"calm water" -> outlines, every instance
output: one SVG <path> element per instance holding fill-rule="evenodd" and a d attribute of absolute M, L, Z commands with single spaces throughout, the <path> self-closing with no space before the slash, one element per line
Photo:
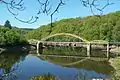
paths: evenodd
<path fill-rule="evenodd" d="M 31 77 L 43 75 L 47 75 L 49 74 L 54 76 L 60 79 L 61 80 L 91 80 L 94 78 L 100 78 L 105 79 L 110 78 L 114 70 L 109 64 L 107 60 L 108 59 L 98 58 L 87 58 L 83 57 L 79 58 L 59 57 L 49 56 L 38 56 L 32 52 L 12 52 L 8 51 L 10 52 L 7 52 L 0 54 L 0 78 L 3 78 L 3 80 L 30 80 Z M 82 56 L 82 53 L 85 54 L 84 51 L 79 50 L 81 49 L 77 49 L 55 48 L 48 48 L 50 49 L 45 49 L 44 52 L 46 54 L 61 54 L 59 53 L 63 54 L 63 53 L 67 54 L 71 54 L 73 53 L 77 55 L 81 53 Z M 101 52 L 101 55 L 106 55 L 103 53 Z M 98 53 L 97 51 L 96 53 Z"/>

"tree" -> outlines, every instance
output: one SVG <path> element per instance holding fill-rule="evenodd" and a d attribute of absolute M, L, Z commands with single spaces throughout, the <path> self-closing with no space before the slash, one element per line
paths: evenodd
<path fill-rule="evenodd" d="M 27 40 L 26 42 L 26 39 L 23 34 L 25 33 L 24 31 L 22 35 L 21 33 L 21 29 L 13 29 L 15 28 L 10 29 L 7 27 L 0 26 L 0 46 L 14 45 L 22 44 L 26 44 Z"/>
<path fill-rule="evenodd" d="M 5 24 L 3 25 L 6 27 L 10 28 L 11 29 L 12 28 L 9 20 L 6 20 Z"/>

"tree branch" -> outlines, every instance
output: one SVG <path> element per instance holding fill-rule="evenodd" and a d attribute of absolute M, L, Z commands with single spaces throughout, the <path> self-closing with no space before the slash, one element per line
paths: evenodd
<path fill-rule="evenodd" d="M 66 4 L 62 2 L 64 1 L 60 0 L 59 4 L 57 6 L 53 12 L 52 12 L 50 16 L 51 16 L 51 27 L 53 27 L 52 22 L 53 22 L 52 18 L 53 20 L 53 16 L 57 11 L 58 13 L 58 9 L 62 6 Z"/>
<path fill-rule="evenodd" d="M 24 20 L 26 21 L 20 19 L 19 17 L 18 19 L 19 11 L 24 11 L 25 9 L 24 4 L 24 0 L 8 0 L 10 1 L 6 0 L 0 0 L 1 3 L 5 4 L 8 10 L 15 18 L 16 19 L 19 21 L 22 21 L 20 22 L 31 24 L 35 22 L 40 18 L 36 16 L 38 16 L 43 13 L 44 14 L 50 15 L 51 23 L 51 27 L 53 27 L 52 22 L 53 24 L 53 15 L 58 12 L 59 8 L 64 5 L 65 5 L 65 2 L 62 2 L 65 0 L 57 0 L 59 1 L 56 5 L 55 3 L 56 7 L 51 7 L 54 5 L 49 4 L 53 1 L 51 0 L 37 0 L 38 4 L 39 2 L 40 8 L 39 6 L 38 11 L 36 15 L 32 15 L 31 19 L 27 20 Z M 110 0 L 104 0 L 107 2 L 105 3 L 104 3 L 102 7 L 100 5 L 98 1 L 100 0 L 80 0 L 83 6 L 90 8 L 91 11 L 93 15 L 97 15 L 96 14 L 94 10 L 97 10 L 100 14 L 98 15 L 102 15 L 104 11 L 104 9 L 113 4 L 114 3 L 110 3 Z"/>
<path fill-rule="evenodd" d="M 90 8 L 93 15 L 96 15 L 93 9 L 94 9 L 100 12 L 99 16 L 100 15 L 102 15 L 104 11 L 104 9 L 113 4 L 115 3 L 110 3 L 110 1 L 108 0 L 106 0 L 106 3 L 101 7 L 98 3 L 99 0 L 79 0 L 82 2 L 83 6 L 88 7 Z"/>
<path fill-rule="evenodd" d="M 16 19 L 21 22 L 31 24 L 36 22 L 36 21 L 40 18 L 36 16 L 34 18 L 33 16 L 28 20 L 27 21 L 23 20 L 20 19 L 15 16 L 15 20 Z"/>

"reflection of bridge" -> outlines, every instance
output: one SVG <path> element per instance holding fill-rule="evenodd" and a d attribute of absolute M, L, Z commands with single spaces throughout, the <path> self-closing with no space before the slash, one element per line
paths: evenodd
<path fill-rule="evenodd" d="M 38 56 L 36 57 L 41 59 L 39 60 L 47 61 L 47 63 L 49 63 L 53 65 L 53 64 L 63 68 L 67 68 L 71 69 L 80 70 L 76 73 L 78 74 L 79 72 L 79 77 L 81 77 L 81 78 L 78 78 L 84 80 L 81 76 L 80 73 L 87 76 L 89 74 L 87 73 L 86 75 L 86 71 L 90 72 L 91 71 L 93 72 L 94 71 L 98 74 L 100 74 L 100 78 L 101 78 L 101 74 L 103 74 L 110 75 L 112 70 L 113 72 L 114 70 L 114 68 L 109 65 L 107 60 L 109 59 L 107 58 L 97 58 L 93 57 L 93 58 L 84 57 L 76 56 L 77 58 L 69 56 L 68 57 L 66 56 L 62 57 L 64 56 L 52 55 L 44 55 L 44 54 L 39 56 L 36 54 L 31 54 L 29 55 Z M 107 71 L 106 68 L 103 67 L 107 67 Z M 78 76 L 76 75 L 75 75 L 76 77 Z M 76 78 L 73 79 L 76 80 Z M 88 80 L 87 78 L 86 80 Z"/>
<path fill-rule="evenodd" d="M 73 68 L 73 67 L 77 69 L 82 69 L 80 68 L 88 70 L 93 70 L 99 73 L 109 74 L 109 72 L 114 70 L 112 66 L 111 68 L 111 65 L 108 64 L 108 60 L 110 59 L 106 58 L 100 58 L 94 57 L 88 58 L 90 57 L 85 57 L 75 56 L 77 57 L 71 56 L 73 57 L 69 56 L 65 56 L 53 55 L 43 55 L 45 54 L 38 56 L 35 54 L 30 54 L 36 56 L 42 60 L 48 61 L 48 62 L 59 65 L 65 67 Z M 107 67 L 107 68 L 109 71 L 107 73 L 106 68 L 101 68 L 103 67 Z"/>
<path fill-rule="evenodd" d="M 88 57 L 77 57 L 77 58 L 75 58 L 74 56 L 70 57 L 69 56 L 64 56 L 64 57 L 63 56 L 56 56 L 56 55 L 41 55 L 41 56 L 39 56 L 40 57 L 40 59 L 46 60 L 50 62 L 54 63 L 62 66 L 73 66 L 73 65 L 81 64 L 84 63 L 85 61 L 90 61 L 91 60 L 92 61 L 100 62 L 101 61 L 102 62 L 102 61 L 108 61 L 108 58 L 95 58 L 95 57 L 93 58 L 93 57 L 89 58 Z M 65 58 L 68 59 L 66 60 L 67 61 L 67 60 L 71 62 L 65 62 L 65 61 L 63 62 L 61 61 L 60 63 L 59 60 L 58 61 L 54 60 L 55 58 L 58 59 L 58 58 L 61 58 L 63 61 Z M 75 62 L 74 60 L 69 60 L 70 58 L 77 59 Z M 32 55 L 32 54 L 31 54 Z M 53 59 L 53 60 L 52 60 Z"/>
<path fill-rule="evenodd" d="M 56 63 L 56 64 L 64 66 L 69 66 L 81 63 L 85 61 L 85 60 L 92 59 L 90 58 L 84 57 L 86 58 L 79 58 L 79 60 L 74 62 L 68 63 Z M 40 56 L 41 58 L 50 57 L 55 58 L 56 56 L 55 56 L 47 55 L 44 55 Z M 52 60 L 50 61 L 49 59 L 48 61 L 52 62 Z M 58 57 L 59 58 L 61 56 L 57 56 Z M 64 56 L 64 58 L 65 58 L 65 57 Z M 67 57 L 66 56 L 66 58 L 67 58 Z M 46 59 L 45 58 L 45 60 L 46 60 Z M 53 63 L 54 63 L 54 62 L 53 61 Z"/>
<path fill-rule="evenodd" d="M 38 40 L 32 39 L 28 41 L 30 43 L 28 44 L 35 45 L 37 48 L 37 53 L 40 53 L 39 50 L 40 52 L 44 45 L 45 46 L 64 46 L 79 47 L 83 47 L 87 48 L 87 56 L 89 56 L 90 58 L 91 47 L 98 48 L 104 48 L 105 49 L 106 48 L 107 52 L 107 57 L 109 57 L 109 49 L 112 47 L 113 47 L 114 44 L 120 44 L 120 42 L 108 42 L 103 40 L 99 40 L 89 41 L 79 36 L 73 34 L 67 33 L 56 33 L 58 34 L 54 34 L 47 37 L 43 38 L 40 40 Z M 65 36 L 70 36 L 75 38 L 80 39 L 80 42 L 60 42 L 46 41 L 49 39 L 56 36 L 62 36 L 60 35 Z M 109 45 L 111 44 L 112 46 Z M 104 46 L 106 45 L 106 47 Z"/>

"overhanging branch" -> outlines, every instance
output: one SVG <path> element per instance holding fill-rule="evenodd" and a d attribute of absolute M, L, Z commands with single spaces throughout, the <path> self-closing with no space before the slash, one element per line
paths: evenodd
<path fill-rule="evenodd" d="M 79 0 L 81 1 L 83 6 L 88 7 L 89 7 L 93 15 L 96 15 L 94 11 L 94 9 L 100 12 L 99 16 L 100 15 L 102 15 L 104 11 L 104 9 L 113 4 L 115 3 L 110 3 L 110 0 L 106 0 L 106 4 L 105 2 L 101 8 L 100 4 L 97 2 L 100 0 Z"/>
<path fill-rule="evenodd" d="M 19 13 L 20 15 L 19 11 L 24 11 L 25 9 L 25 5 L 24 7 L 25 3 L 24 5 L 24 0 L 8 0 L 10 1 L 6 0 L 0 0 L 1 3 L 5 4 L 8 10 L 15 18 L 16 19 L 24 23 L 26 23 L 31 24 L 35 22 L 40 18 L 36 16 L 38 16 L 43 13 L 44 14 L 50 15 L 51 23 L 51 27 L 53 27 L 52 22 L 53 24 L 53 17 L 55 13 L 58 13 L 60 7 L 64 5 L 65 5 L 65 4 L 64 0 L 58 0 L 58 3 L 55 3 L 55 5 L 57 7 L 52 7 L 54 6 L 49 3 L 53 3 L 54 5 L 54 2 L 51 0 L 35 0 L 39 3 L 40 7 L 38 7 L 38 11 L 36 15 L 32 15 L 32 16 L 29 20 L 25 20 L 25 21 L 19 18 L 18 17 Z M 90 8 L 91 11 L 93 15 L 97 15 L 96 14 L 94 10 L 95 10 L 99 11 L 100 14 L 98 15 L 102 15 L 104 11 L 104 9 L 113 4 L 114 3 L 110 3 L 110 0 L 104 0 L 107 2 L 105 3 L 104 3 L 102 7 L 100 5 L 98 1 L 100 0 L 80 0 L 83 6 Z"/>

